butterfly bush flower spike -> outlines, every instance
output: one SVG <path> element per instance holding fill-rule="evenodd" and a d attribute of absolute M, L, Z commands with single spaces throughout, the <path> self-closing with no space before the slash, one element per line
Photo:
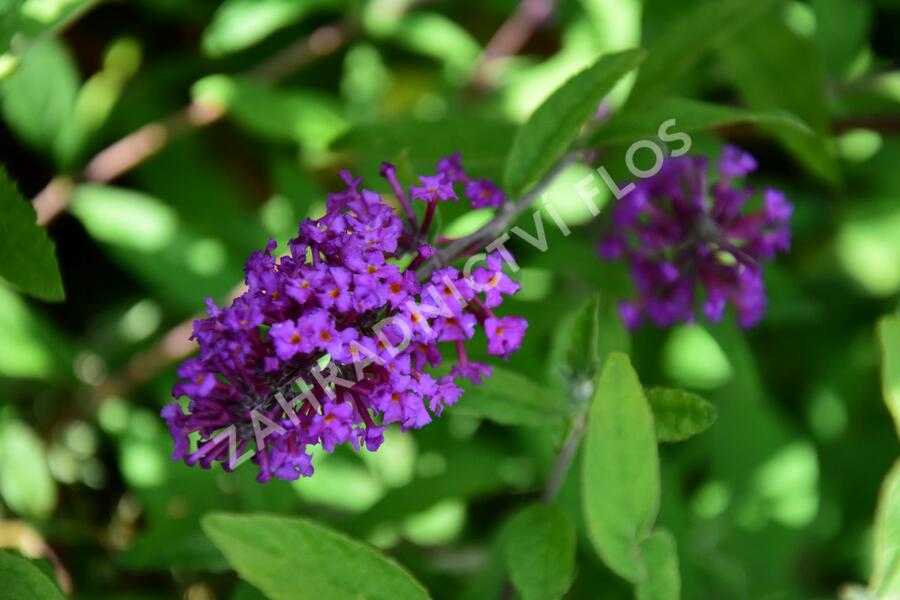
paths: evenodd
<path fill-rule="evenodd" d="M 404 190 L 393 165 L 385 162 L 381 171 L 404 213 L 402 219 L 377 193 L 361 188 L 362 181 L 344 173 L 345 190 L 328 196 L 326 215 L 300 224 L 298 233 L 280 256 L 273 241 L 251 256 L 245 266 L 246 291 L 227 308 L 208 301 L 208 317 L 194 322 L 193 334 L 201 353 L 180 365 L 173 395 L 188 401 L 168 404 L 161 413 L 174 439 L 174 459 L 208 468 L 216 462 L 231 470 L 236 457 L 251 451 L 262 482 L 274 478 L 290 480 L 313 474 L 312 448 L 318 445 L 328 453 L 343 445 L 375 451 L 383 443 L 385 427 L 396 423 L 402 430 L 422 428 L 461 398 L 460 378 L 479 383 L 491 374 L 491 366 L 470 360 L 467 349 L 479 330 L 486 332 L 488 354 L 506 358 L 520 347 L 528 322 L 519 316 L 499 316 L 493 311 L 520 288 L 503 271 L 502 257 L 492 253 L 470 277 L 454 267 L 444 267 L 423 278 L 416 271 L 440 249 L 426 242 L 437 203 L 458 200 L 456 186 L 463 188 L 473 207 L 498 207 L 505 199 L 502 192 L 489 180 L 470 178 L 457 153 L 440 161 L 436 175 L 421 177 L 419 184 Z M 428 202 L 425 220 L 419 226 L 410 201 Z M 453 355 L 451 367 L 435 371 L 445 358 Z"/>
<path fill-rule="evenodd" d="M 751 327 L 763 317 L 767 305 L 763 279 L 763 263 L 790 249 L 790 223 L 793 207 L 782 192 L 774 189 L 763 189 L 760 207 L 751 209 L 758 196 L 753 188 L 741 184 L 741 179 L 756 170 L 757 164 L 752 156 L 733 146 L 727 146 L 717 166 L 718 180 L 712 185 L 707 180 L 707 158 L 700 156 L 687 156 L 668 159 L 656 175 L 635 183 L 634 188 L 613 208 L 612 229 L 599 243 L 598 253 L 605 260 L 627 260 L 638 293 L 636 299 L 620 304 L 620 311 L 629 328 L 637 328 L 646 320 L 663 327 L 694 320 L 699 289 L 706 291 L 700 297 L 704 317 L 713 322 L 721 321 L 727 304 L 734 306 L 740 326 Z"/>

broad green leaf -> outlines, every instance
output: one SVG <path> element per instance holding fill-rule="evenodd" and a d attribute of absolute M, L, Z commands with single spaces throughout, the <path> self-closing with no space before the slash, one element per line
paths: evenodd
<path fill-rule="evenodd" d="M 676 543 L 674 537 L 667 531 L 662 529 L 656 531 L 640 543 L 640 549 L 641 555 L 647 567 L 648 574 L 647 579 L 636 587 L 636 600 L 678 600 L 681 596 L 681 581 Z"/>
<path fill-rule="evenodd" d="M 870 591 L 878 598 L 890 599 L 900 594 L 900 461 L 897 461 L 882 485 L 874 528 L 875 545 L 874 552 L 874 571 L 870 583 Z"/>
<path fill-rule="evenodd" d="M 224 110 L 241 125 L 256 134 L 277 141 L 299 142 L 317 149 L 324 149 L 347 127 L 336 100 L 323 93 L 297 89 L 289 89 L 274 87 L 243 78 L 224 75 L 213 75 L 204 78 L 194 84 L 192 92 L 196 101 Z"/>
<path fill-rule="evenodd" d="M 811 136 L 791 129 L 771 128 L 772 132 L 809 172 L 834 186 L 840 183 L 841 176 L 833 150 L 826 141 L 830 131 L 830 122 L 826 100 L 826 81 L 821 59 L 810 41 L 794 33 L 778 18 L 772 17 L 757 22 L 721 48 L 721 55 L 733 82 L 751 109 L 764 111 L 780 109 L 789 111 L 808 125 L 817 136 Z"/>
<path fill-rule="evenodd" d="M 715 421 L 717 417 L 717 410 L 715 406 L 700 396 L 680 389 L 660 388 L 647 389 L 646 394 L 654 415 L 655 427 L 658 442 L 680 442 L 701 433 L 710 427 Z"/>
<path fill-rule="evenodd" d="M 627 108 L 612 118 L 609 123 L 598 128 L 586 144 L 594 146 L 625 144 L 641 139 L 653 139 L 657 137 L 661 125 L 670 120 L 675 120 L 668 133 L 686 133 L 701 132 L 728 126 L 745 124 L 762 125 L 795 130 L 810 136 L 814 135 L 811 129 L 797 118 L 786 112 L 777 110 L 765 111 L 755 111 L 681 98 L 672 97 L 663 100 L 648 109 Z"/>
<path fill-rule="evenodd" d="M 681 12 L 670 24 L 664 33 L 649 46 L 649 55 L 641 69 L 628 101 L 628 106 L 645 107 L 666 95 L 678 82 L 700 59 L 703 55 L 770 10 L 777 0 L 709 0 Z"/>
<path fill-rule="evenodd" d="M 526 600 L 546 600 L 562 598 L 571 586 L 575 567 L 575 530 L 565 513 L 556 506 L 537 504 L 525 509 L 512 519 L 506 528 L 506 561 L 511 581 L 519 595 Z"/>
<path fill-rule="evenodd" d="M 490 420 L 503 425 L 519 425 L 539 427 L 558 423 L 565 415 L 564 406 L 559 394 L 515 372 L 494 366 L 492 376 L 477 385 L 465 382 L 461 385 L 465 391 L 459 403 L 453 407 L 454 413 L 471 415 Z"/>
<path fill-rule="evenodd" d="M 884 399 L 891 414 L 899 435 L 900 433 L 900 316 L 890 316 L 882 318 L 879 323 L 878 330 L 882 353 L 882 382 Z"/>
<path fill-rule="evenodd" d="M 301 2 L 294 0 L 225 0 L 214 13 L 211 22 L 203 34 L 202 46 L 206 54 L 217 57 L 245 49 L 263 40 L 274 32 L 299 22 L 315 12 L 327 9 L 339 9 L 346 0 L 305 0 Z"/>
<path fill-rule="evenodd" d="M 0 84 L 3 117 L 10 127 L 26 144 L 41 150 L 52 150 L 59 136 L 72 116 L 79 85 L 79 79 L 73 61 L 66 48 L 57 41 L 50 39 L 30 46 L 22 58 L 20 66 Z"/>
<path fill-rule="evenodd" d="M 429 598 L 427 591 L 396 563 L 368 546 L 309 520 L 256 515 L 250 516 L 212 514 L 203 519 L 204 530 L 242 578 L 257 587 L 273 600 L 295 600 L 327 598 L 338 600 L 376 599 L 395 600 Z"/>
<path fill-rule="evenodd" d="M 557 89 L 531 116 L 518 132 L 507 160 L 504 177 L 506 191 L 514 197 L 520 196 L 543 178 L 565 154 L 578 136 L 582 127 L 595 112 L 600 102 L 620 79 L 639 65 L 646 54 L 642 49 L 631 49 L 620 52 L 605 54 L 591 66 L 574 76 Z"/>
<path fill-rule="evenodd" d="M 54 245 L 43 228 L 36 224 L 36 214 L 30 203 L 22 197 L 4 167 L 0 166 L 0 276 L 24 292 L 41 299 L 51 301 L 64 300 L 64 292 L 56 259 Z"/>
<path fill-rule="evenodd" d="M 24 558 L 8 552 L 0 550 L 0 587 L 2 587 L 4 597 L 17 600 L 63 600 L 64 596 L 56 586 L 46 575 Z"/>
<path fill-rule="evenodd" d="M 42 442 L 31 428 L 23 422 L 14 419 L 10 419 L 0 424 L 0 495 L 8 506 L 17 513 L 25 517 L 44 518 L 51 514 L 57 502 L 56 488 L 48 466 L 45 450 Z"/>
<path fill-rule="evenodd" d="M 608 358 L 598 380 L 589 413 L 585 440 L 582 476 L 582 497 L 589 536 L 598 554 L 612 570 L 633 583 L 643 581 L 647 575 L 647 568 L 641 558 L 639 544 L 650 532 L 658 512 L 660 497 L 659 465 L 652 413 L 637 376 L 625 354 L 613 353 Z"/>

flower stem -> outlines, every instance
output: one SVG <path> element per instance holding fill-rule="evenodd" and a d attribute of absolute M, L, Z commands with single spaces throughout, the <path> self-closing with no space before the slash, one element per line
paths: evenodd
<path fill-rule="evenodd" d="M 576 454 L 585 431 L 587 412 L 586 408 L 582 408 L 574 415 L 571 428 L 564 444 L 558 455 L 541 497 L 541 501 L 545 504 L 551 504 L 555 499 L 564 482 Z"/>

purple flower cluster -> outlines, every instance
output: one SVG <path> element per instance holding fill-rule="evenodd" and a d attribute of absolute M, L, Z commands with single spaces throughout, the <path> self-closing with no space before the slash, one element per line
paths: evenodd
<path fill-rule="evenodd" d="M 362 181 L 343 174 L 348 189 L 328 197 L 326 216 L 303 222 L 284 255 L 277 258 L 274 241 L 250 257 L 245 267 L 246 291 L 228 307 L 219 307 L 208 299 L 208 317 L 194 322 L 193 336 L 200 345 L 200 355 L 181 364 L 173 396 L 188 398 L 187 413 L 178 401 L 161 410 L 175 441 L 173 459 L 207 468 L 219 461 L 228 471 L 236 466 L 237 456 L 250 456 L 259 469 L 259 482 L 275 477 L 290 480 L 313 474 L 311 447 L 319 443 L 328 453 L 343 444 L 375 450 L 382 444 L 384 427 L 397 422 L 403 430 L 422 427 L 461 397 L 460 376 L 478 383 L 492 372 L 489 366 L 469 360 L 465 346 L 481 327 L 487 337 L 489 354 L 506 357 L 519 348 L 528 323 L 522 317 L 498 316 L 492 311 L 520 287 L 505 274 L 499 254 L 487 255 L 471 274 L 446 266 L 421 279 L 415 271 L 436 252 L 427 242 L 430 218 L 438 201 L 456 200 L 455 181 L 479 187 L 472 205 L 482 205 L 486 196 L 479 190 L 490 189 L 491 206 L 504 196 L 489 182 L 467 177 L 458 154 L 441 160 L 437 176 L 421 177 L 421 184 L 404 191 L 390 163 L 381 169 L 406 215 L 406 222 L 375 192 L 359 188 Z M 449 347 L 457 362 L 440 377 L 426 371 L 441 364 L 443 347 Z M 426 219 L 420 227 L 407 197 L 428 202 Z"/>
<path fill-rule="evenodd" d="M 656 175 L 636 183 L 613 209 L 613 230 L 602 239 L 598 249 L 600 256 L 608 260 L 627 258 L 638 292 L 637 300 L 620 303 L 620 311 L 629 328 L 637 328 L 647 316 L 652 323 L 661 326 L 694 321 L 697 285 L 706 289 L 702 309 L 707 319 L 714 322 L 722 319 L 727 302 L 734 306 L 741 326 L 750 328 L 762 318 L 767 305 L 762 275 L 762 262 L 790 249 L 790 219 L 793 209 L 783 193 L 774 189 L 764 189 L 760 208 L 751 212 L 744 209 L 755 196 L 755 189 L 738 184 L 737 180 L 756 170 L 757 164 L 753 157 L 737 148 L 728 146 L 718 164 L 718 181 L 710 186 L 707 181 L 707 161 L 705 157 L 687 156 L 668 159 Z"/>

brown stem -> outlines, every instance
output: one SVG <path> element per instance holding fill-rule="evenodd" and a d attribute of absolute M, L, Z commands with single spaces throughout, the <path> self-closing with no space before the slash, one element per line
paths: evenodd
<path fill-rule="evenodd" d="M 537 29 L 551 15 L 557 0 L 522 0 L 515 11 L 501 26 L 487 44 L 476 65 L 471 81 L 471 87 L 482 90 L 489 88 L 501 73 L 496 68 L 496 60 L 517 54 Z"/>
<path fill-rule="evenodd" d="M 53 178 L 33 200 L 39 224 L 46 225 L 67 208 L 70 201 L 73 184 L 81 181 L 107 183 L 130 171 L 164 148 L 169 142 L 220 120 L 225 115 L 221 109 L 196 102 L 192 102 L 171 115 L 146 125 L 120 139 L 101 151 L 89 161 L 83 171 L 73 177 L 62 175 Z M 356 32 L 356 26 L 348 21 L 342 20 L 318 28 L 309 35 L 247 71 L 244 76 L 268 83 L 275 83 L 308 64 L 337 50 Z"/>

